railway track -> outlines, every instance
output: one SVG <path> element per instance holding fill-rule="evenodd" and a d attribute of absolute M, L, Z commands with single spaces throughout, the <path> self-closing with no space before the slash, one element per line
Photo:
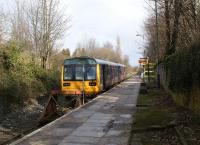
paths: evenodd
<path fill-rule="evenodd" d="M 14 133 L 11 131 L 7 131 L 5 132 L 4 130 L 0 130 L 0 145 L 6 145 L 20 138 L 33 131 L 37 129 L 38 129 L 38 127 L 34 127 L 34 128 L 28 130 L 22 133 Z"/>
<path fill-rule="evenodd" d="M 8 143 L 8 141 L 16 137 L 17 136 L 19 135 L 17 134 L 15 134 L 10 131 L 1 130 L 0 128 L 0 145 L 3 145 Z"/>
<path fill-rule="evenodd" d="M 3 129 L 0 128 L 0 145 L 6 145 L 16 140 L 21 138 L 26 135 L 38 129 L 47 124 L 60 117 L 66 113 L 78 107 L 82 104 L 80 97 L 75 97 L 67 100 L 63 97 L 62 96 L 58 96 L 55 100 L 56 106 L 56 112 L 53 112 L 50 116 L 42 118 L 39 119 L 37 124 L 29 129 L 20 133 L 15 133 L 11 130 Z M 48 101 L 47 103 L 44 110 L 45 110 L 48 106 L 49 104 L 48 103 L 52 103 Z M 93 99 L 88 99 L 84 101 L 86 103 Z M 45 113 L 45 111 L 44 111 L 43 112 L 41 115 Z M 94 99 L 96 97 L 95 95 Z"/>

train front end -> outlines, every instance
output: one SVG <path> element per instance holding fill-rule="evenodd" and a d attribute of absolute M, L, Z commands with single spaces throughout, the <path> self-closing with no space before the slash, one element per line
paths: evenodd
<path fill-rule="evenodd" d="M 66 59 L 62 67 L 61 82 L 61 87 L 62 95 L 67 96 L 76 96 L 81 95 L 84 93 L 85 96 L 93 96 L 99 93 L 100 91 L 100 84 L 99 80 L 100 80 L 98 73 L 99 75 L 99 65 L 97 65 L 95 60 L 91 58 L 72 58 L 70 59 Z"/>

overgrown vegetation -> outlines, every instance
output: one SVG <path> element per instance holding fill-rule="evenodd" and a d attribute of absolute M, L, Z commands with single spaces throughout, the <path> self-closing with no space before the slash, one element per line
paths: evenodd
<path fill-rule="evenodd" d="M 156 61 L 156 59 L 160 59 L 160 68 L 162 65 L 164 69 L 160 69 L 162 73 L 167 75 L 161 75 L 161 79 L 167 89 L 168 88 L 172 92 L 175 101 L 179 104 L 183 106 L 188 107 L 196 111 L 200 111 L 199 105 L 200 101 L 198 94 L 200 89 L 200 50 L 199 38 L 200 36 L 199 28 L 200 20 L 200 2 L 195 0 L 186 0 L 188 1 L 180 0 L 160 0 L 151 2 L 149 3 L 153 5 L 156 1 L 158 5 L 158 36 L 155 29 L 155 19 L 154 15 L 149 17 L 149 18 L 145 25 L 146 33 L 147 38 L 148 42 L 146 46 L 150 59 Z M 158 38 L 158 49 L 155 48 L 157 41 L 157 36 Z M 155 15 L 155 10 L 151 12 Z"/>
<path fill-rule="evenodd" d="M 54 85 L 58 85 L 59 73 L 57 70 L 47 70 L 43 69 L 31 59 L 30 53 L 26 52 L 22 48 L 18 43 L 14 42 L 8 42 L 0 48 L 0 64 L 1 68 L 0 69 L 1 73 L 0 78 L 0 102 L 7 107 L 4 107 L 8 112 L 10 105 L 15 104 L 23 104 L 27 99 L 34 98 L 38 96 L 47 94 L 53 87 L 57 87 Z"/>
<path fill-rule="evenodd" d="M 169 82 L 169 88 L 173 91 L 175 100 L 177 102 L 181 105 L 189 107 L 194 110 L 198 112 L 200 108 L 198 107 L 200 103 L 199 101 L 200 83 L 200 48 L 200 43 L 196 43 L 198 44 L 195 44 L 189 49 L 182 52 L 177 51 L 177 52 L 167 58 L 165 62 L 166 69 L 168 70 L 168 75 L 170 79 Z"/>
<path fill-rule="evenodd" d="M 194 145 L 199 144 L 199 138 L 200 138 L 198 129 L 200 121 L 199 116 L 191 111 L 180 106 L 176 105 L 168 93 L 161 89 L 150 88 L 146 94 L 140 93 L 138 97 L 137 104 L 137 111 L 133 118 L 132 130 L 129 142 L 130 145 L 140 144 L 147 145 L 177 145 L 181 144 L 181 140 L 179 135 L 176 130 L 177 128 L 182 133 L 180 134 L 184 137 L 184 141 L 190 145 Z"/>

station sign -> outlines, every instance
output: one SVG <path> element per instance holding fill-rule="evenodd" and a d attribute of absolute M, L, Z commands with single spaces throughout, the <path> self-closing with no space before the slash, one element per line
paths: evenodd
<path fill-rule="evenodd" d="M 148 62 L 148 58 L 141 58 L 140 57 L 139 62 L 141 65 L 146 65 Z"/>

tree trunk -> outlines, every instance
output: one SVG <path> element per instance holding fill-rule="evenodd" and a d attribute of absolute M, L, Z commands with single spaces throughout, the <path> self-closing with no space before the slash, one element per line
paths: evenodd
<path fill-rule="evenodd" d="M 174 9 L 175 9 L 174 20 L 173 30 L 171 43 L 170 47 L 171 46 L 168 50 L 167 53 L 168 55 L 173 54 L 176 50 L 176 46 L 178 37 L 179 29 L 179 20 L 181 12 L 182 6 L 182 0 L 175 0 Z"/>
<path fill-rule="evenodd" d="M 167 37 L 166 43 L 166 47 L 165 45 L 166 49 L 165 47 L 166 53 L 169 48 L 170 50 L 171 36 L 170 21 L 169 6 L 169 1 L 167 0 L 165 0 L 165 20 L 166 28 L 165 26 L 166 30 L 166 39 Z"/>

